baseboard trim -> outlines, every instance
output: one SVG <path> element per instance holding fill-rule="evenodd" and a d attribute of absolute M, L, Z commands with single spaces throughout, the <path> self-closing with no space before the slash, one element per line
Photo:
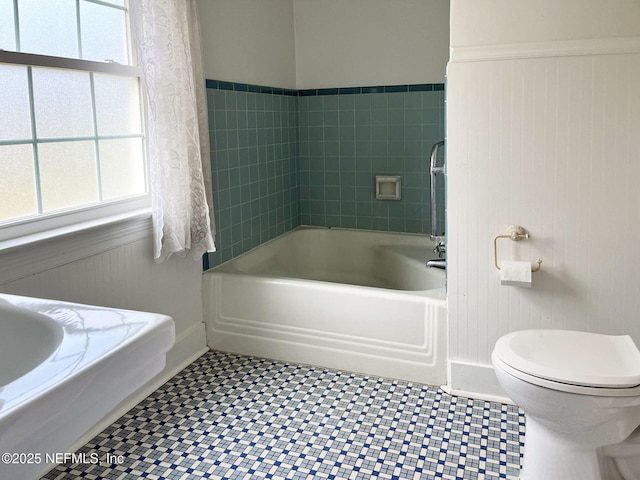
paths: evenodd
<path fill-rule="evenodd" d="M 507 397 L 499 396 L 483 393 L 460 390 L 450 388 L 449 385 L 441 385 L 440 389 L 451 396 L 468 398 L 476 400 L 488 401 L 488 402 L 505 404 L 510 405 L 514 405 L 514 403 L 511 399 Z"/>
<path fill-rule="evenodd" d="M 477 364 L 448 360 L 448 380 L 447 385 L 440 386 L 444 391 L 452 395 L 507 404 L 513 404 L 512 400 L 506 394 L 498 382 L 497 378 L 491 365 Z"/>

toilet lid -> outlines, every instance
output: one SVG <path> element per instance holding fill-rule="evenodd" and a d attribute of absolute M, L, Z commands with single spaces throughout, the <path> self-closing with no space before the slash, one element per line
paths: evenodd
<path fill-rule="evenodd" d="M 510 333 L 500 338 L 494 347 L 494 354 L 505 364 L 526 374 L 556 382 L 572 385 L 611 388 L 628 388 L 640 385 L 640 352 L 629 335 L 620 336 L 604 335 L 585 332 L 560 330 L 524 330 Z"/>

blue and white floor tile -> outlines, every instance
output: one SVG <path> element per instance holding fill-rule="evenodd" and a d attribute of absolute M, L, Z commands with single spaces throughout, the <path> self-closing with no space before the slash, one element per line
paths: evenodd
<path fill-rule="evenodd" d="M 463 479 L 512 479 L 517 477 L 524 441 L 524 415 L 515 407 L 447 395 L 436 387 L 332 370 L 210 351 L 105 430 L 79 451 L 101 459 L 98 465 L 90 462 L 61 464 L 42 478 L 47 480 L 98 479 L 118 480 L 247 479 Z"/>

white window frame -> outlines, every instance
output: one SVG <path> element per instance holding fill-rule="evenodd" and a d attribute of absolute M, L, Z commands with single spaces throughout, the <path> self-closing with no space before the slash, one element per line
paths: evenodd
<path fill-rule="evenodd" d="M 124 65 L 108 61 L 104 62 L 10 51 L 0 49 L 0 63 L 8 65 L 20 65 L 28 67 L 45 67 L 114 75 L 119 75 L 138 79 L 141 105 L 141 134 L 108 136 L 104 137 L 95 135 L 85 138 L 89 140 L 124 138 L 142 138 L 145 175 L 145 193 L 121 199 L 102 201 L 87 205 L 83 205 L 50 213 L 39 213 L 34 216 L 8 220 L 0 222 L 0 253 L 12 248 L 68 234 L 114 223 L 120 223 L 132 219 L 150 219 L 150 195 L 148 181 L 148 165 L 146 159 L 146 118 L 143 99 L 144 93 L 142 82 L 142 68 L 134 65 Z M 5 141 L 0 138 L 0 144 L 8 145 L 46 143 L 40 139 L 32 138 L 28 141 Z M 129 48 L 132 48 L 131 22 L 128 21 Z M 134 51 L 129 51 L 129 57 L 135 60 Z M 30 98 L 32 115 L 33 115 L 33 97 Z M 78 140 L 81 138 L 69 138 L 69 140 Z M 124 7 L 128 12 L 128 4 Z"/>

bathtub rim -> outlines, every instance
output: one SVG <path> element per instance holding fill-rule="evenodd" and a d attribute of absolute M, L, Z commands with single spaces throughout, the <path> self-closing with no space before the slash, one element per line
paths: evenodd
<path fill-rule="evenodd" d="M 258 245 L 243 253 L 204 271 L 203 275 L 214 273 L 229 275 L 239 275 L 256 277 L 274 281 L 285 279 L 294 281 L 333 284 L 351 287 L 374 289 L 381 292 L 387 291 L 427 297 L 436 300 L 446 300 L 446 272 L 442 273 L 444 277 L 442 286 L 433 289 L 419 290 L 410 290 L 394 289 L 382 287 L 362 285 L 311 279 L 297 277 L 273 275 L 260 273 L 248 273 L 237 270 L 231 271 L 227 270 L 225 271 L 224 267 L 228 268 L 230 263 L 234 261 L 240 262 L 250 254 L 254 254 L 258 249 L 271 245 L 277 241 L 295 232 L 309 230 L 315 230 L 322 231 L 333 230 L 347 232 L 352 232 L 358 234 L 367 234 L 398 236 L 404 236 L 425 239 L 435 246 L 435 242 L 427 234 L 407 232 L 398 232 L 350 228 L 301 225 L 293 229 L 283 233 L 265 242 Z"/>
<path fill-rule="evenodd" d="M 271 244 L 294 232 L 309 230 L 316 230 L 321 231 L 332 230 L 348 232 L 353 232 L 358 234 L 363 233 L 386 235 L 390 235 L 405 236 L 417 238 L 425 238 L 435 246 L 437 244 L 430 238 L 429 234 L 409 232 L 401 232 L 366 229 L 327 226 L 304 225 L 300 225 L 292 229 L 284 232 L 266 241 L 261 243 L 242 253 L 219 264 L 209 268 L 202 273 L 205 273 L 214 270 L 235 260 L 244 257 L 253 252 L 257 249 Z"/>

